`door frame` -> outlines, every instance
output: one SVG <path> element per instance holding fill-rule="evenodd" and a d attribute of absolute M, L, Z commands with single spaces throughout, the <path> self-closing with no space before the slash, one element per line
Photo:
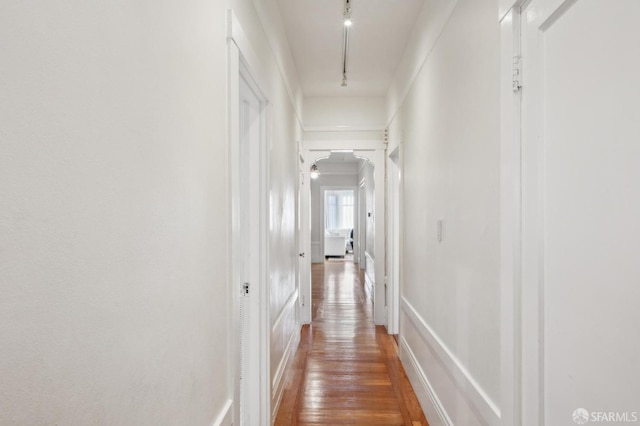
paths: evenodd
<path fill-rule="evenodd" d="M 387 271 L 388 301 L 388 324 L 387 329 L 390 334 L 399 334 L 400 296 L 401 265 L 400 255 L 401 257 L 402 202 L 402 194 L 401 175 L 402 171 L 401 162 L 401 150 L 399 145 L 393 151 L 388 154 L 387 168 L 388 172 L 387 193 L 387 206 L 388 210 L 387 219 Z"/>
<path fill-rule="evenodd" d="M 374 187 L 374 203 L 373 210 L 374 232 L 374 275 L 375 279 L 373 296 L 374 308 L 374 321 L 376 325 L 383 325 L 388 328 L 388 305 L 389 301 L 387 284 L 386 257 L 386 237 L 385 233 L 386 223 L 386 201 L 385 197 L 386 191 L 386 146 L 382 149 L 373 151 L 367 150 L 354 150 L 353 154 L 358 158 L 366 160 L 374 167 L 373 177 Z M 369 253 L 364 253 L 366 257 L 371 258 Z M 359 188 L 367 190 L 366 185 Z M 366 247 L 361 250 L 366 252 Z"/>
<path fill-rule="evenodd" d="M 228 143 L 230 191 L 229 196 L 231 208 L 229 244 L 231 255 L 230 301 L 233 311 L 229 336 L 229 352 L 230 357 L 229 382 L 233 389 L 233 410 L 234 424 L 242 425 L 242 418 L 250 418 L 252 425 L 266 426 L 271 424 L 270 348 L 269 277 L 269 163 L 268 159 L 269 141 L 269 95 L 263 90 L 268 86 L 259 78 L 264 74 L 251 46 L 233 11 L 228 10 L 227 20 L 228 70 Z M 240 339 L 241 325 L 240 304 L 244 288 L 236 284 L 243 282 L 242 269 L 243 244 L 235 215 L 241 205 L 240 182 L 242 170 L 238 168 L 240 152 L 240 80 L 245 81 L 260 102 L 260 132 L 258 145 L 250 148 L 249 163 L 257 166 L 250 169 L 250 181 L 258 183 L 254 188 L 258 195 L 254 202 L 257 208 L 252 219 L 259 225 L 252 254 L 259 256 L 257 262 L 253 263 L 250 274 L 256 282 L 250 282 L 249 298 L 254 298 L 253 304 L 257 306 L 257 315 L 251 316 L 246 331 L 253 349 L 243 351 Z M 240 361 L 244 355 L 246 364 L 258 365 L 245 381 L 253 384 L 255 390 L 241 401 L 240 370 Z"/>
<path fill-rule="evenodd" d="M 522 60 L 540 64 L 539 51 L 535 49 L 528 58 L 522 58 L 522 19 L 528 8 L 534 6 L 534 23 L 541 34 L 578 0 L 501 0 L 499 17 L 501 36 L 501 76 L 500 199 L 500 253 L 501 337 L 501 424 L 506 425 L 545 425 L 544 392 L 544 288 L 541 259 L 543 228 L 541 211 L 543 204 L 541 189 L 543 172 L 542 148 L 539 143 L 532 146 L 523 146 L 523 122 L 538 114 L 540 96 L 533 99 L 533 108 L 527 113 L 523 108 L 523 94 L 539 92 L 539 77 L 522 75 Z"/>
<path fill-rule="evenodd" d="M 312 257 L 310 235 L 311 224 L 310 219 L 310 207 L 304 204 L 310 202 L 310 197 L 304 197 L 307 192 L 310 194 L 310 183 L 305 178 L 304 167 L 308 164 L 305 160 L 301 142 L 297 141 L 297 162 L 298 166 L 297 175 L 297 209 L 296 213 L 297 225 L 297 237 L 299 258 L 297 264 L 297 272 L 299 297 L 296 317 L 301 323 L 305 323 L 303 319 L 307 313 L 302 311 L 306 304 L 306 299 L 302 294 L 301 289 L 311 284 L 311 259 Z"/>
<path fill-rule="evenodd" d="M 385 284 L 386 265 L 384 259 L 384 254 L 386 249 L 385 232 L 385 168 L 386 146 L 381 138 L 380 140 L 325 140 L 303 141 L 303 157 L 306 163 L 302 171 L 306 190 L 299 195 L 306 198 L 308 202 L 302 203 L 302 208 L 310 209 L 310 184 L 309 169 L 312 164 L 320 159 L 327 158 L 331 155 L 331 150 L 353 150 L 353 156 L 369 161 L 374 166 L 375 198 L 374 214 L 375 222 L 375 238 L 374 242 L 376 257 L 374 273 L 375 277 L 374 306 L 374 324 L 387 326 L 387 295 L 385 291 Z M 312 319 L 311 308 L 311 281 L 307 283 L 301 283 L 300 291 L 301 307 L 301 323 L 310 324 Z M 305 262 L 311 271 L 311 256 L 305 258 Z M 305 253 L 311 251 L 310 238 L 307 238 L 308 244 L 305 248 Z M 309 210 L 301 212 L 305 215 L 309 214 Z M 304 300 L 306 305 L 301 305 Z"/>
<path fill-rule="evenodd" d="M 358 204 L 359 208 L 358 227 L 358 262 L 360 270 L 366 270 L 366 254 L 365 256 L 366 248 L 366 183 L 364 178 L 359 182 L 358 191 Z"/>
<path fill-rule="evenodd" d="M 500 405 L 502 426 L 522 426 L 522 400 L 521 377 L 522 372 L 521 321 L 521 193 L 522 178 L 520 124 L 521 91 L 513 89 L 514 58 L 520 57 L 520 6 L 522 2 L 511 1 L 508 7 L 502 5 L 504 13 L 500 18 L 501 44 L 501 60 L 500 95 L 501 99 L 500 122 L 500 280 L 501 326 L 501 398 Z"/>
<path fill-rule="evenodd" d="M 303 235 L 300 239 L 303 246 L 299 250 L 306 255 L 302 258 L 304 265 L 304 274 L 301 274 L 301 279 L 299 285 L 299 292 L 300 322 L 303 324 L 311 324 L 312 320 L 312 291 L 311 268 L 312 257 L 311 240 L 311 188 L 310 167 L 317 161 L 324 158 L 328 158 L 331 154 L 330 150 L 315 151 L 311 152 L 307 150 L 303 146 L 301 151 L 300 174 L 300 187 L 299 196 L 301 200 L 300 207 L 301 222 Z M 322 242 L 321 246 L 324 251 L 324 243 Z"/>

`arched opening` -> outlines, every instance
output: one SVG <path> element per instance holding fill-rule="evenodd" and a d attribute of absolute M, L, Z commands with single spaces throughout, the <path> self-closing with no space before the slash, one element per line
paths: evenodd
<path fill-rule="evenodd" d="M 354 262 L 356 273 L 363 273 L 362 280 L 367 294 L 373 302 L 373 321 L 379 325 L 386 325 L 387 306 L 386 305 L 384 227 L 384 149 L 351 150 L 342 148 L 331 150 L 310 150 L 302 152 L 301 218 L 309 221 L 308 225 L 301 226 L 301 277 L 300 281 L 301 321 L 306 324 L 312 322 L 312 288 L 311 277 L 312 265 L 329 261 L 343 261 Z M 381 253 L 380 258 L 376 262 L 376 253 Z M 349 217 L 343 217 L 345 211 Z"/>

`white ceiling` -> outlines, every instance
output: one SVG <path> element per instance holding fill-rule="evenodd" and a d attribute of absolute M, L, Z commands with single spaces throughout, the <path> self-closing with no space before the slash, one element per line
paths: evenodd
<path fill-rule="evenodd" d="M 344 0 L 278 0 L 286 31 L 296 65 L 304 96 L 385 96 L 416 18 L 425 0 L 351 0 L 353 26 L 350 31 L 348 69 L 348 87 L 341 87 L 342 72 L 343 18 Z"/>

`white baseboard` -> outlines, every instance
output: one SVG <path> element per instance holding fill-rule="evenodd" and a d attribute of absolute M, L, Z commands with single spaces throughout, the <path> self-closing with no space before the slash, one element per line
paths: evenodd
<path fill-rule="evenodd" d="M 233 400 L 229 399 L 212 424 L 212 426 L 233 426 Z"/>
<path fill-rule="evenodd" d="M 294 303 L 298 301 L 299 294 L 299 290 L 295 289 L 291 294 L 288 299 L 283 306 L 281 310 L 273 324 L 271 328 L 272 333 L 277 329 L 286 313 L 291 309 L 294 308 Z"/>
<path fill-rule="evenodd" d="M 496 425 L 500 424 L 500 409 L 491 399 L 477 382 L 466 368 L 406 299 L 402 297 L 401 309 L 409 320 L 408 326 L 412 326 L 416 330 L 419 337 L 433 355 L 433 359 L 428 361 L 440 363 L 438 368 L 446 373 L 446 381 L 441 379 L 440 383 L 448 383 L 448 389 L 438 389 L 429 385 L 429 372 L 425 373 L 419 361 L 415 356 L 416 350 L 412 348 L 410 343 L 401 336 L 410 361 L 413 363 L 421 382 L 427 385 L 427 393 L 431 394 L 430 399 L 438 402 L 439 406 L 443 410 L 443 417 L 451 422 L 452 413 L 447 413 L 446 408 L 460 406 L 456 401 L 449 401 L 440 399 L 437 394 L 456 395 L 469 406 L 470 415 L 475 418 L 479 424 Z M 446 425 L 454 423 L 442 423 Z"/>
<path fill-rule="evenodd" d="M 271 405 L 272 409 L 271 418 L 272 424 L 275 419 L 281 402 L 284 391 L 284 386 L 285 382 L 283 379 L 291 364 L 294 358 L 298 348 L 300 340 L 301 326 L 299 323 L 292 333 L 287 344 L 284 354 L 276 372 L 272 385 L 272 396 Z"/>
<path fill-rule="evenodd" d="M 375 276 L 375 261 L 371 255 L 367 252 L 365 252 L 365 289 L 368 294 L 372 299 L 374 298 Z"/>
<path fill-rule="evenodd" d="M 365 274 L 365 281 L 364 286 L 366 297 L 371 299 L 372 301 L 374 297 L 374 284 L 371 280 L 370 276 Z"/>
<path fill-rule="evenodd" d="M 417 397 L 428 421 L 430 426 L 436 426 L 440 425 L 447 426 L 454 426 L 451 420 L 448 416 L 426 375 L 420 366 L 415 355 L 405 339 L 401 335 L 400 340 L 400 357 L 405 370 L 413 386 Z"/>

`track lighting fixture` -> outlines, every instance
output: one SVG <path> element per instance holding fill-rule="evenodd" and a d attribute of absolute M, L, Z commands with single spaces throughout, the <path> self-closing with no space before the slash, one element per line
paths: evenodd
<path fill-rule="evenodd" d="M 352 25 L 351 14 L 351 5 L 350 0 L 345 0 L 344 7 L 344 15 L 343 46 L 343 53 L 342 76 L 342 82 L 341 87 L 347 87 L 347 62 L 348 56 L 349 34 L 350 29 Z"/>
<path fill-rule="evenodd" d="M 344 17 L 344 26 L 348 27 L 352 25 L 351 16 L 351 0 L 345 0 L 344 7 L 343 15 Z"/>

